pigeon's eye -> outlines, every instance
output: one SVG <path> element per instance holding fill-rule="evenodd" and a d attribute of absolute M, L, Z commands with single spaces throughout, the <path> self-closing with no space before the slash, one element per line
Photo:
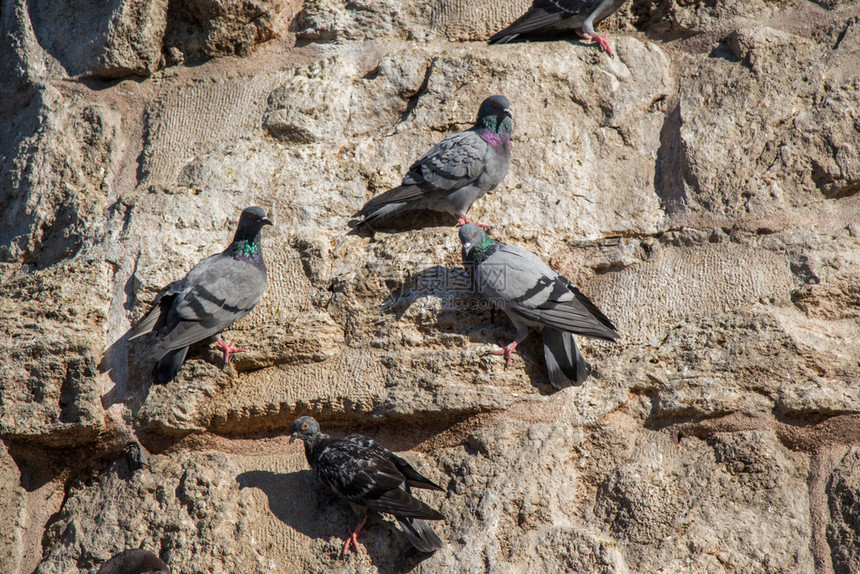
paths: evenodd
<path fill-rule="evenodd" d="M 472 238 L 475 238 L 477 234 L 477 232 L 474 232 L 472 236 Z"/>
<path fill-rule="evenodd" d="M 254 219 L 257 217 L 252 213 L 249 213 L 248 216 L 248 218 L 253 220 Z"/>
<path fill-rule="evenodd" d="M 307 430 L 309 425 L 307 424 L 309 423 L 303 423 L 302 426 L 302 430 Z"/>

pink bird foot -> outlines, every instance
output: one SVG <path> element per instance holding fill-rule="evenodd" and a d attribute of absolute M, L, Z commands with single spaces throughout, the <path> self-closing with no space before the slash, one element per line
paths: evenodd
<path fill-rule="evenodd" d="M 236 353 L 245 351 L 249 348 L 245 347 L 240 347 L 242 348 L 235 347 L 229 342 L 219 337 L 216 341 L 224 354 L 224 358 L 225 366 L 229 361 L 231 353 Z"/>
<path fill-rule="evenodd" d="M 343 555 L 346 555 L 348 553 L 350 545 L 353 545 L 357 553 L 359 549 L 358 536 L 363 533 L 363 528 L 368 517 L 366 517 L 352 530 L 348 527 L 347 527 L 349 535 L 344 545 L 343 550 Z"/>
<path fill-rule="evenodd" d="M 488 229 L 489 226 L 474 221 L 470 219 L 467 215 L 463 214 L 457 214 L 457 226 L 459 227 L 468 224 L 472 224 L 477 225 L 483 229 Z"/>
<path fill-rule="evenodd" d="M 505 364 L 506 368 L 509 366 L 512 353 L 520 354 L 520 351 L 516 349 L 518 342 L 516 340 L 505 346 L 502 342 L 498 342 L 504 349 L 497 350 L 493 350 L 489 351 L 490 354 L 497 355 L 504 355 L 505 359 Z"/>
<path fill-rule="evenodd" d="M 601 36 L 597 34 L 590 35 L 586 34 L 581 34 L 581 37 L 587 40 L 590 40 L 597 43 L 601 49 L 608 53 L 608 55 L 614 57 L 614 54 L 612 50 L 607 41 L 608 35 Z"/>

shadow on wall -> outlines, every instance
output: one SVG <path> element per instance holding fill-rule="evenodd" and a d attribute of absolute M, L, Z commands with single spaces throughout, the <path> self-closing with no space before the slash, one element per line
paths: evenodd
<path fill-rule="evenodd" d="M 259 470 L 245 472 L 237 475 L 236 480 L 240 488 L 258 488 L 266 495 L 271 513 L 290 528 L 310 538 L 330 541 L 328 560 L 348 562 L 349 558 L 341 556 L 342 545 L 347 536 L 348 528 L 356 525 L 361 520 L 351 509 L 348 503 L 339 499 L 320 485 L 310 469 L 286 474 Z M 385 574 L 391 573 L 410 572 L 420 563 L 431 556 L 417 551 L 407 542 L 395 524 L 375 513 L 370 513 L 366 529 L 359 539 L 361 552 L 366 552 L 380 573 Z"/>
<path fill-rule="evenodd" d="M 515 339 L 516 331 L 504 312 L 494 308 L 488 299 L 472 293 L 470 275 L 462 268 L 453 268 L 437 265 L 406 276 L 398 282 L 386 281 L 391 287 L 388 296 L 382 305 L 382 313 L 393 313 L 399 322 L 413 304 L 428 296 L 434 296 L 442 300 L 432 327 L 444 332 L 460 334 L 468 338 L 472 343 L 493 345 L 495 350 Z M 518 350 L 524 364 L 524 371 L 531 383 L 543 395 L 550 395 L 557 391 L 550 383 L 545 362 L 541 334 L 533 329 Z M 510 369 L 522 368 L 512 361 Z M 502 366 L 504 359 L 497 357 Z"/>

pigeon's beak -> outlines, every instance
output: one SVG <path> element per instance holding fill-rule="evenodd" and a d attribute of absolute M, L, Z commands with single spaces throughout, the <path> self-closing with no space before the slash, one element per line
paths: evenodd
<path fill-rule="evenodd" d="M 289 444 L 291 444 L 298 438 L 296 435 L 296 433 L 292 433 L 289 442 Z"/>
<path fill-rule="evenodd" d="M 468 252 L 471 248 L 472 245 L 471 242 L 465 242 L 463 245 L 463 250 L 466 252 Z"/>
<path fill-rule="evenodd" d="M 513 119 L 513 115 L 509 108 L 507 108 L 503 110 L 503 112 Z"/>
<path fill-rule="evenodd" d="M 273 225 L 273 222 L 267 217 L 265 217 L 260 220 L 263 225 Z"/>

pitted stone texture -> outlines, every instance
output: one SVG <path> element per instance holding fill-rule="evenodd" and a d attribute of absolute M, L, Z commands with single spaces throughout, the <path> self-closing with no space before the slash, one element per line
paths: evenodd
<path fill-rule="evenodd" d="M 39 0 L 24 2 L 38 43 L 50 57 L 58 62 L 69 76 L 95 76 L 101 78 L 116 78 L 133 74 L 147 76 L 160 67 L 162 43 L 167 23 L 167 0 L 118 0 L 89 4 L 65 0 L 57 2 Z"/>
<path fill-rule="evenodd" d="M 4 485 L 25 484 L 27 509 L 20 574 L 43 568 L 89 569 L 127 544 L 165 551 L 179 571 L 412 571 L 807 572 L 816 564 L 850 564 L 850 459 L 829 479 L 828 461 L 858 443 L 860 218 L 856 163 L 858 7 L 846 2 L 745 2 L 630 3 L 600 29 L 610 32 L 617 59 L 571 41 L 492 46 L 448 43 L 447 38 L 481 39 L 528 6 L 486 4 L 487 17 L 474 18 L 477 1 L 447 2 L 306 2 L 312 26 L 295 19 L 297 38 L 265 39 L 245 16 L 187 39 L 237 56 L 167 70 L 136 81 L 71 80 L 33 31 L 25 2 L 4 5 L 0 67 L 4 104 L 0 110 L 1 312 L 4 327 L 3 431 L 18 464 L 58 445 L 56 477 L 33 479 L 31 461 L 4 475 Z M 512 172 L 496 191 L 477 202 L 470 215 L 493 226 L 491 236 L 532 250 L 576 283 L 620 328 L 619 343 L 578 341 L 595 372 L 584 385 L 549 395 L 540 337 L 532 333 L 508 368 L 488 351 L 515 335 L 509 321 L 467 293 L 452 219 L 420 215 L 404 230 L 349 235 L 346 221 L 367 199 L 399 183 L 412 161 L 443 137 L 471 126 L 478 103 L 493 92 L 511 97 L 515 119 Z M 209 341 L 194 347 L 177 381 L 152 387 L 137 344 L 123 338 L 160 289 L 229 242 L 242 207 L 262 204 L 277 225 L 263 233 L 271 284 L 258 309 L 224 334 L 249 349 L 227 367 Z M 451 491 L 426 495 L 448 518 L 438 526 L 447 548 L 419 564 L 389 523 L 372 524 L 364 552 L 338 558 L 352 510 L 312 481 L 299 447 L 265 433 L 283 433 L 297 415 L 310 413 L 338 432 L 361 431 L 402 452 Z M 140 489 L 101 462 L 106 444 L 135 432 L 161 450 L 147 479 L 166 491 Z M 133 513 L 104 539 L 97 517 L 116 514 L 107 500 L 118 500 Z M 672 11 L 682 27 L 648 20 Z M 182 50 L 171 45 L 164 62 L 180 63 Z M 67 503 L 46 536 L 42 528 L 63 502 Z M 282 34 L 289 18 L 262 24 Z M 834 544 L 828 544 L 826 523 L 832 516 Z M 629 29 L 633 17 L 648 36 Z"/>
<path fill-rule="evenodd" d="M 8 452 L 5 444 L 0 443 L 0 562 L 8 572 L 16 572 L 22 567 L 22 559 L 25 548 L 24 543 L 24 536 L 26 525 L 26 496 L 24 489 L 20 487 L 20 472 L 14 461 Z"/>
<path fill-rule="evenodd" d="M 4 352 L 6 357 L 0 365 L 0 435 L 54 445 L 84 444 L 95 439 L 104 424 L 100 395 L 98 367 L 103 349 L 103 334 L 100 327 L 105 320 L 108 303 L 105 296 L 108 282 L 108 271 L 103 264 L 91 262 L 87 264 L 66 264 L 8 280 L 4 284 L 4 292 L 0 299 L 0 336 L 6 343 Z"/>
<path fill-rule="evenodd" d="M 214 573 L 251 572 L 267 572 L 266 561 L 254 548 L 249 531 L 248 496 L 240 492 L 235 478 L 239 471 L 228 458 L 221 454 L 182 453 L 170 456 L 150 456 L 148 465 L 135 470 L 123 457 L 106 468 L 97 469 L 88 480 L 75 483 L 71 488 L 61 511 L 46 533 L 44 557 L 36 572 L 40 574 L 63 573 L 72 571 L 95 572 L 100 564 L 122 549 L 142 547 L 156 552 L 177 572 L 209 571 Z"/>
<path fill-rule="evenodd" d="M 13 120 L 0 129 L 4 138 L 2 154 L 10 159 L 0 166 L 0 204 L 3 208 L 0 218 L 0 261 L 34 264 L 43 267 L 75 255 L 88 243 L 94 242 L 102 228 L 101 217 L 117 171 L 121 144 L 118 140 L 122 126 L 120 114 L 77 94 L 66 94 L 52 86 L 29 90 L 25 99 L 19 99 L 19 107 Z"/>
<path fill-rule="evenodd" d="M 834 471 L 827 486 L 828 503 L 831 521 L 827 528 L 827 536 L 830 547 L 834 571 L 841 574 L 856 571 L 860 566 L 860 547 L 857 542 L 860 537 L 860 504 L 857 497 L 860 492 L 860 450 L 854 446 L 845 456 Z"/>
<path fill-rule="evenodd" d="M 720 572 L 814 572 L 809 540 L 811 524 L 805 486 L 808 469 L 805 457 L 793 453 L 780 444 L 771 432 L 750 431 L 716 434 L 705 443 L 688 437 L 677 442 L 667 434 L 642 434 L 631 440 L 627 460 L 607 475 L 596 492 L 595 515 L 605 523 L 607 532 L 617 539 L 631 571 L 644 572 L 659 570 L 667 572 L 699 571 Z"/>
<path fill-rule="evenodd" d="M 246 56 L 259 44 L 288 32 L 295 0 L 243 0 L 238 2 L 221 0 L 197 0 L 169 4 L 168 21 L 164 39 L 165 50 L 169 58 L 189 59 L 235 55 Z"/>

